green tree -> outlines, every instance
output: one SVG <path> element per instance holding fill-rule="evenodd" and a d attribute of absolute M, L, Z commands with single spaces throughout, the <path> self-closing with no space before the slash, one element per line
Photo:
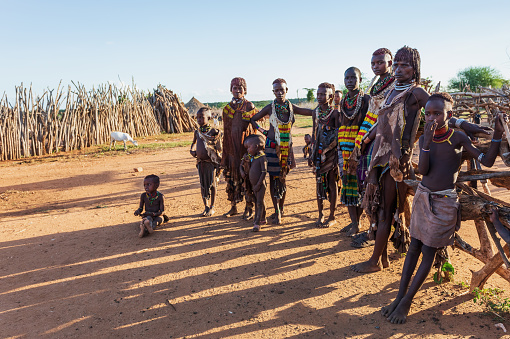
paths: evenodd
<path fill-rule="evenodd" d="M 458 72 L 455 78 L 450 79 L 448 88 L 451 90 L 463 90 L 467 84 L 471 90 L 476 90 L 480 86 L 487 87 L 500 88 L 504 84 L 510 82 L 503 78 L 500 72 L 489 66 L 484 67 L 469 67 L 463 70 Z"/>
<path fill-rule="evenodd" d="M 305 89 L 307 92 L 307 100 L 308 102 L 312 102 L 315 101 L 315 95 L 314 97 L 315 88 L 302 88 Z"/>

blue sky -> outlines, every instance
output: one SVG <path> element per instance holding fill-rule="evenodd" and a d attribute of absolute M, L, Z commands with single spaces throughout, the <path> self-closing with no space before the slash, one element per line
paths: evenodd
<path fill-rule="evenodd" d="M 289 97 L 305 96 L 304 87 L 316 87 L 320 82 L 327 81 L 338 85 L 342 83 L 344 69 L 355 65 L 371 78 L 370 62 L 371 52 L 380 47 L 386 47 L 394 52 L 405 44 L 420 50 L 422 61 L 422 76 L 446 82 L 460 70 L 469 66 L 491 66 L 499 70 L 505 78 L 510 78 L 510 1 L 352 1 L 204 1 L 0 1 L 0 39 L 2 47 L 0 55 L 0 91 L 13 100 L 14 86 L 32 83 L 35 93 L 41 93 L 46 88 L 56 88 L 61 79 L 64 85 L 79 81 L 88 87 L 109 82 L 130 84 L 133 77 L 138 89 L 153 89 L 160 83 L 179 94 L 186 103 L 193 95 L 203 102 L 230 100 L 229 83 L 233 76 L 242 76 L 248 81 L 248 98 L 254 100 L 271 99 L 271 82 L 278 77 L 286 78 L 289 86 Z"/>

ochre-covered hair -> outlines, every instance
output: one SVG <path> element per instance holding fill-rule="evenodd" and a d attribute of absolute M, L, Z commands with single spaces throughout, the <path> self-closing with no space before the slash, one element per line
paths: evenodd
<path fill-rule="evenodd" d="M 247 91 L 247 86 L 246 81 L 244 78 L 238 77 L 236 77 L 231 80 L 230 89 L 231 92 L 233 87 L 235 85 L 242 86 L 244 89 L 246 93 Z"/>
<path fill-rule="evenodd" d="M 454 103 L 454 101 L 450 94 L 449 94 L 445 92 L 438 92 L 433 94 L 428 98 L 427 102 L 428 101 L 437 100 L 442 100 L 445 105 L 448 103 L 451 105 L 455 104 Z"/>
<path fill-rule="evenodd" d="M 361 80 L 361 77 L 362 79 L 361 72 L 357 67 L 349 67 L 344 73 L 344 74 L 351 70 L 355 71 L 355 72 L 358 76 Z"/>
<path fill-rule="evenodd" d="M 281 84 L 286 84 L 287 86 L 287 82 L 282 78 L 278 78 L 274 80 L 272 84 L 273 85 L 278 83 Z"/>
<path fill-rule="evenodd" d="M 385 48 L 380 48 L 373 52 L 373 56 L 379 55 L 383 55 L 388 54 L 390 57 L 391 58 L 393 57 L 391 51 L 389 49 Z"/>
<path fill-rule="evenodd" d="M 325 82 L 324 82 L 320 84 L 319 84 L 318 88 L 323 88 L 328 89 L 328 88 L 332 90 L 333 93 L 335 93 L 335 86 L 333 84 Z"/>
<path fill-rule="evenodd" d="M 394 58 L 394 62 L 403 61 L 408 61 L 413 68 L 413 77 L 416 84 L 420 84 L 421 76 L 421 62 L 420 55 L 417 49 L 415 49 L 405 46 L 400 49 L 396 53 Z"/>

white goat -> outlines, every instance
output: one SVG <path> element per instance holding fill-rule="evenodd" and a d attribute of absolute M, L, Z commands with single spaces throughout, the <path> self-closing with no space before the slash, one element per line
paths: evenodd
<path fill-rule="evenodd" d="M 111 150 L 113 144 L 115 150 L 115 147 L 116 141 L 123 141 L 124 143 L 124 150 L 127 150 L 126 142 L 129 141 L 133 143 L 133 145 L 138 146 L 138 145 L 137 141 L 133 140 L 131 136 L 129 134 L 121 132 L 113 131 L 115 132 L 111 132 L 111 141 L 109 150 L 110 149 Z"/>

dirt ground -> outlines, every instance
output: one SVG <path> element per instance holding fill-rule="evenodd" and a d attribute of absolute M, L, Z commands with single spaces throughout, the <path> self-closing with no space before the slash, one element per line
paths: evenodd
<path fill-rule="evenodd" d="M 221 215 L 228 210 L 224 180 L 220 182 L 215 216 L 208 218 L 197 217 L 203 209 L 195 162 L 188 152 L 189 147 L 142 151 L 91 153 L 76 152 L 62 156 L 0 164 L 0 338 L 136 337 L 163 338 L 299 338 L 303 337 L 404 338 L 440 337 L 453 338 L 500 338 L 505 334 L 493 325 L 501 321 L 485 313 L 460 283 L 469 283 L 471 271 L 481 269 L 481 263 L 456 249 L 451 256 L 456 271 L 454 283 L 437 285 L 430 276 L 416 297 L 406 325 L 389 324 L 378 310 L 396 297 L 403 259 L 395 253 L 391 254 L 392 266 L 381 272 L 361 275 L 350 270 L 351 265 L 368 259 L 373 248 L 353 249 L 347 237 L 338 231 L 349 222 L 346 208 L 338 207 L 339 225 L 328 230 L 312 227 L 317 217 L 314 178 L 301 156 L 302 135 L 309 130 L 297 130 L 295 139 L 298 168 L 289 175 L 286 214 L 283 225 L 265 227 L 258 233 L 251 232 L 251 222 L 242 221 L 240 217 L 226 218 Z M 160 191 L 165 194 L 167 213 L 172 220 L 143 240 L 137 237 L 139 219 L 132 214 L 138 205 L 144 176 L 153 173 L 161 177 Z M 471 245 L 478 246 L 476 231 L 473 223 L 463 223 L 460 233 Z M 486 286 L 508 289 L 508 283 L 495 274 Z M 508 201 L 508 193 L 498 190 L 496 194 Z M 142 167 L 144 172 L 134 173 L 134 167 Z M 140 143 L 156 142 L 148 137 Z"/>

